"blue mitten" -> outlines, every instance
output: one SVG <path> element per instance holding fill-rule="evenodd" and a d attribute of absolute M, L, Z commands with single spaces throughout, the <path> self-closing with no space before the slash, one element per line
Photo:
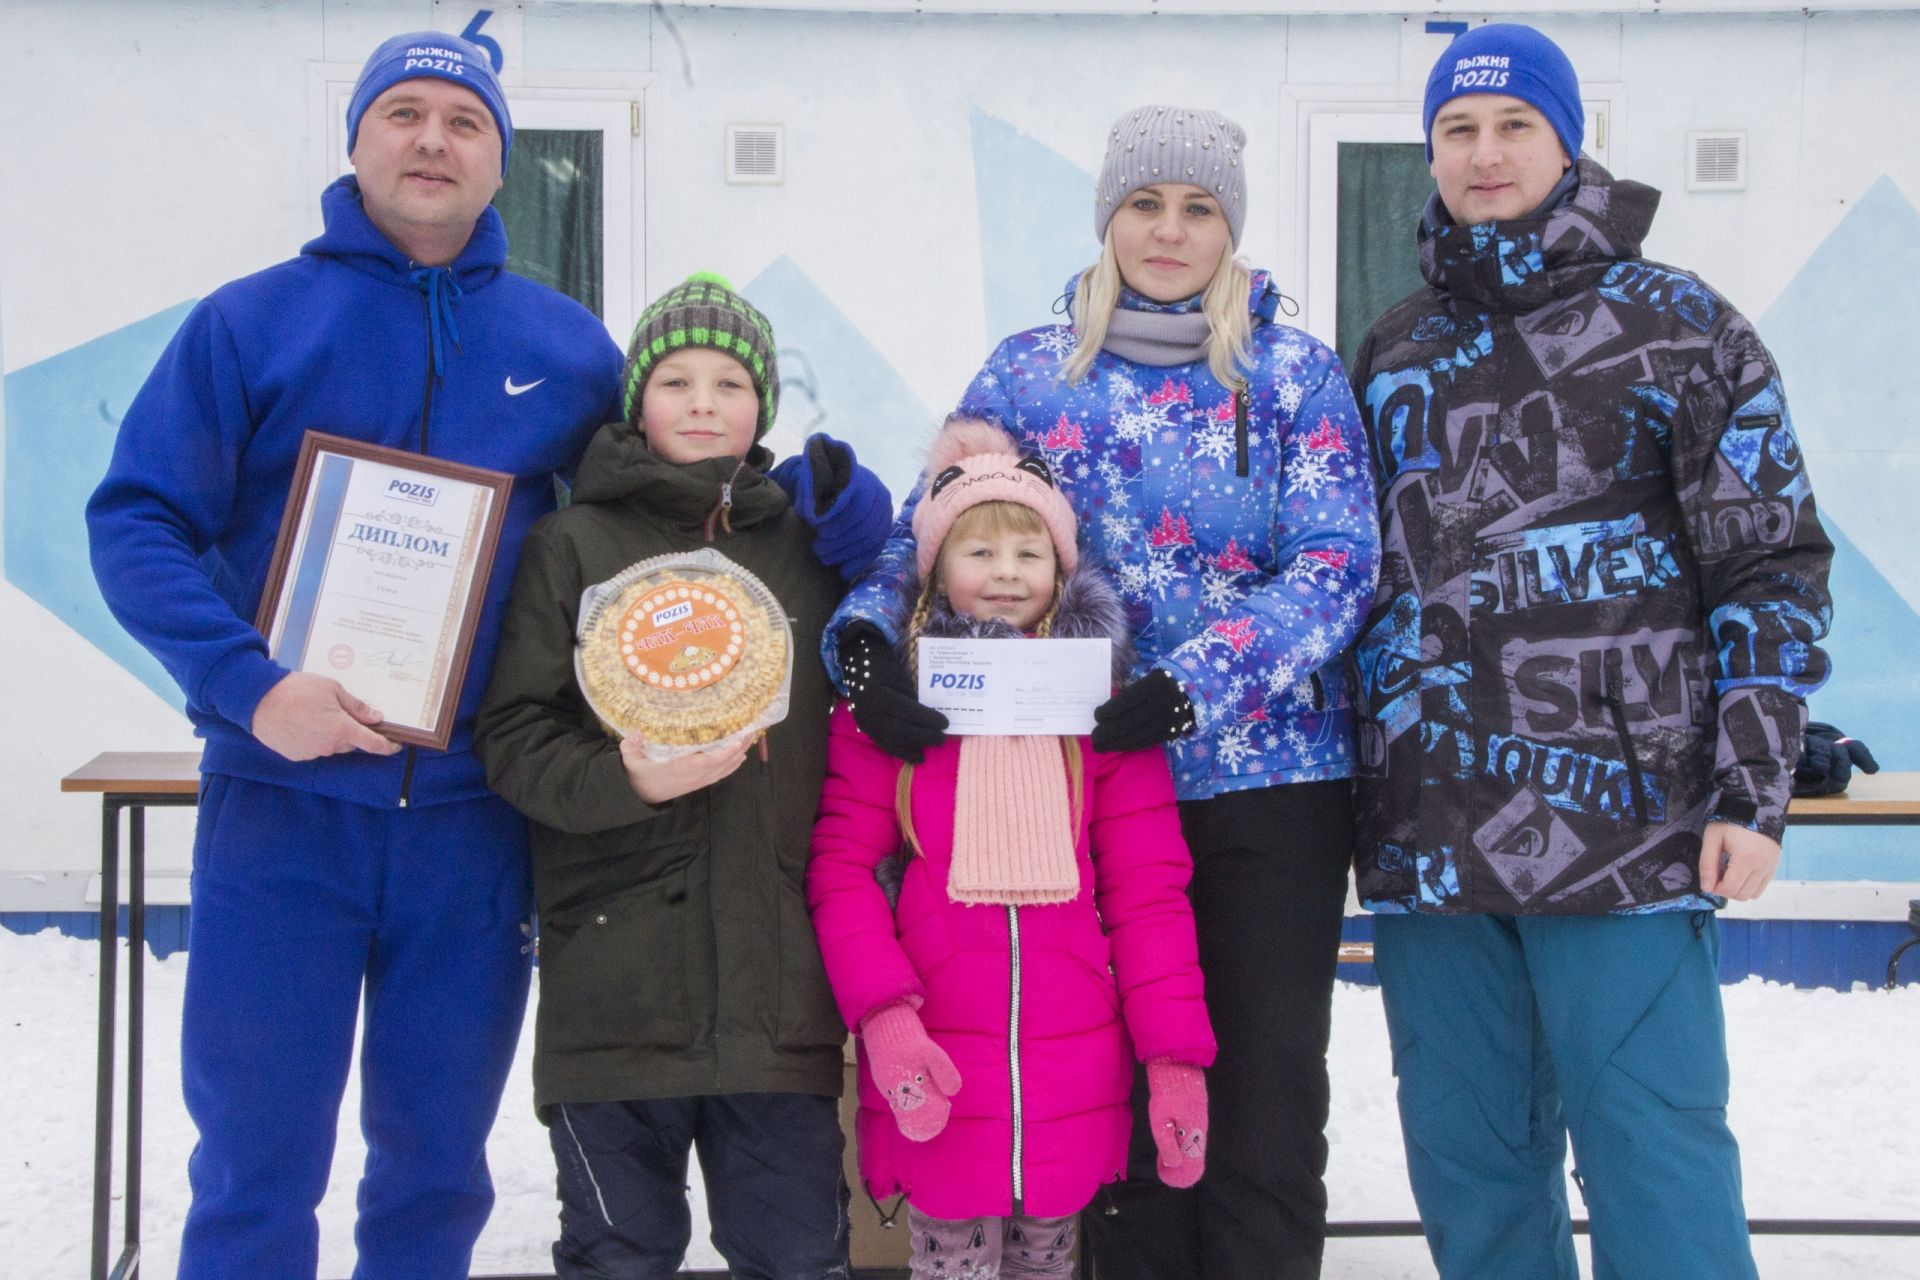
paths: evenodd
<path fill-rule="evenodd" d="M 800 453 L 776 465 L 769 474 L 789 496 L 796 510 L 815 531 L 813 548 L 820 561 L 850 581 L 866 568 L 884 544 L 893 520 L 894 508 L 890 492 L 876 474 L 859 464 L 851 446 L 819 432 L 809 437 Z"/>

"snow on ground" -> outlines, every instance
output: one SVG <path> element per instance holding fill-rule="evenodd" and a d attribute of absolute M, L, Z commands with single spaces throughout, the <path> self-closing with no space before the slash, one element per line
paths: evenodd
<path fill-rule="evenodd" d="M 1892 993 L 1801 991 L 1753 980 L 1726 990 L 1734 1074 L 1733 1123 L 1743 1145 L 1749 1212 L 1756 1217 L 1920 1218 L 1920 987 Z M 0 930 L 0 1082 L 9 1138 L 0 1154 L 0 1278 L 23 1280 L 84 1274 L 89 1251 L 97 945 L 46 933 L 26 938 Z M 1344 984 L 1335 996 L 1330 1192 L 1335 1219 L 1412 1218 L 1395 1115 L 1386 1036 L 1377 991 Z M 187 956 L 148 963 L 143 1276 L 172 1280 L 186 1200 L 185 1162 L 194 1136 L 179 1099 L 177 1032 Z M 550 1271 L 548 1246 L 554 1226 L 551 1155 L 530 1107 L 530 1034 L 524 1038 L 490 1153 L 499 1199 L 472 1266 L 477 1276 Z M 1920 1275 L 1920 1239 L 1762 1238 L 1755 1241 L 1762 1274 L 1770 1280 L 1907 1280 Z M 350 1082 L 331 1185 L 322 1208 L 321 1276 L 342 1278 L 352 1270 L 351 1225 L 354 1183 L 365 1152 L 357 1127 L 357 1083 Z M 1419 1240 L 1330 1242 L 1325 1280 L 1427 1280 L 1434 1274 Z M 707 1241 L 697 1237 L 689 1266 L 722 1266 Z M 854 1212 L 873 1211 L 857 1196 Z"/>

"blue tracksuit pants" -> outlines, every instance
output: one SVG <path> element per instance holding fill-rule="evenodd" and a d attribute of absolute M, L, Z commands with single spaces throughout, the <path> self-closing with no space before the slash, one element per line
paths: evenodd
<path fill-rule="evenodd" d="M 1748 1241 L 1737 1147 L 1725 1120 L 1729 1076 L 1718 977 L 1718 921 L 1706 911 L 1644 915 L 1551 917 L 1386 915 L 1375 918 L 1375 961 L 1384 994 L 1409 1173 L 1432 1255 L 1443 1280 L 1577 1280 L 1563 1172 L 1569 1137 L 1589 1215 L 1595 1280 L 1758 1280 Z"/>
<path fill-rule="evenodd" d="M 180 1280 L 315 1276 L 318 1244 L 317 1207 L 327 1184 L 339 1110 L 363 1003 L 361 1123 L 369 1151 L 358 1194 L 356 1280 L 462 1280 L 494 1196 L 483 1150 L 513 1057 L 529 984 L 531 907 L 525 821 L 494 796 L 417 809 L 370 808 L 242 779 L 208 774 L 203 780 L 193 863 L 191 923 L 182 1038 L 184 1095 L 200 1137 L 189 1164 L 192 1197 L 182 1241 Z"/>

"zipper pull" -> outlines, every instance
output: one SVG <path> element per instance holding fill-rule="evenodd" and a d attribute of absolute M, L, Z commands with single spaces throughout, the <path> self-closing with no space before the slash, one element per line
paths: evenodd
<path fill-rule="evenodd" d="M 744 458 L 737 465 L 734 471 L 721 485 L 719 501 L 706 517 L 703 527 L 704 539 L 710 542 L 716 539 L 716 525 L 730 535 L 733 533 L 730 522 L 730 511 L 733 504 L 733 486 L 745 464 Z"/>
<path fill-rule="evenodd" d="M 416 757 L 414 748 L 409 745 L 405 749 L 400 787 L 397 803 L 397 808 L 404 809 L 409 808 L 411 788 Z"/>

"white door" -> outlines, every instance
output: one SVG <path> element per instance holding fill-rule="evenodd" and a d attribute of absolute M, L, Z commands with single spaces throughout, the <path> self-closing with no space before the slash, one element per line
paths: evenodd
<path fill-rule="evenodd" d="M 638 106 L 629 100 L 520 99 L 509 93 L 509 104 L 514 120 L 516 142 L 508 184 L 534 183 L 559 199 L 548 202 L 562 206 L 571 187 L 598 209 L 582 211 L 573 221 L 583 227 L 598 222 L 598 244 L 555 244 L 551 232 L 538 236 L 542 248 L 564 250 L 568 261 L 563 266 L 584 267 L 597 289 L 597 310 L 617 342 L 624 347 L 645 296 L 640 244 L 644 165 L 640 161 L 641 140 L 635 128 Z M 517 254 L 524 242 L 530 254 L 535 246 L 525 232 L 510 236 L 510 248 Z M 575 294 L 558 279 L 546 278 L 541 281 Z M 516 269 L 539 278 L 547 274 L 516 264 Z M 561 272 L 570 281 L 578 281 L 581 271 Z M 514 231 L 510 207 L 502 207 Z"/>

